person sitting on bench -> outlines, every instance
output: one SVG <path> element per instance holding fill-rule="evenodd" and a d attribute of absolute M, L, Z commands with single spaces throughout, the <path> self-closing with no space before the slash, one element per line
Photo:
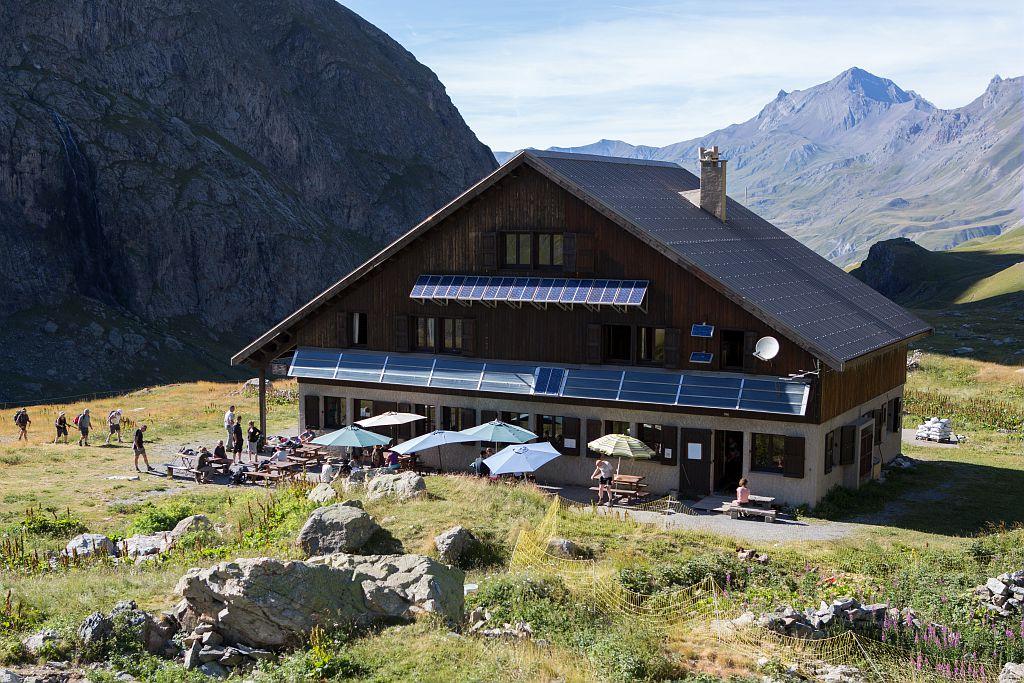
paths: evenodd
<path fill-rule="evenodd" d="M 210 482 L 210 475 L 216 470 L 210 463 L 213 456 L 205 446 L 200 448 L 195 467 L 195 479 L 196 483 L 202 484 Z"/>
<path fill-rule="evenodd" d="M 736 490 L 736 499 L 731 503 L 735 505 L 745 505 L 749 504 L 749 500 L 750 492 L 748 486 L 748 480 L 745 478 L 741 478 L 738 483 L 738 487 Z"/>

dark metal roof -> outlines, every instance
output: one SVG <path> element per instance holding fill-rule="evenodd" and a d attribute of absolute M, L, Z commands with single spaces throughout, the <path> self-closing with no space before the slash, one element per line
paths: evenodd
<path fill-rule="evenodd" d="M 728 198 L 726 223 L 697 207 L 678 193 L 700 188 L 699 178 L 676 164 L 532 150 L 525 152 L 543 166 L 668 249 L 688 266 L 716 281 L 740 303 L 832 365 L 841 367 L 845 362 L 890 345 L 931 332 L 930 326 L 735 201 Z"/>

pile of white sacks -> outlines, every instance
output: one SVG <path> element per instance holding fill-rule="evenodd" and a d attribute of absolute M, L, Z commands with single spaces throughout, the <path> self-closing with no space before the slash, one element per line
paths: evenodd
<path fill-rule="evenodd" d="M 948 418 L 943 418 L 931 417 L 925 423 L 918 425 L 915 438 L 920 440 L 941 441 L 949 441 L 954 437 L 951 422 Z"/>

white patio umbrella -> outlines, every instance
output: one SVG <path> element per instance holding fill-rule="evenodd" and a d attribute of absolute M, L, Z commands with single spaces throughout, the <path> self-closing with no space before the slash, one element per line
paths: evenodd
<path fill-rule="evenodd" d="M 532 472 L 544 464 L 561 455 L 550 443 L 545 442 L 525 444 L 510 445 L 488 458 L 484 461 L 492 474 L 500 474 Z"/>
<path fill-rule="evenodd" d="M 607 434 L 588 443 L 589 448 L 604 455 L 618 458 L 616 469 L 617 475 L 621 465 L 621 457 L 637 460 L 649 460 L 655 457 L 655 452 L 639 439 L 625 434 Z"/>
<path fill-rule="evenodd" d="M 439 468 L 443 470 L 441 466 L 441 446 L 458 443 L 465 443 L 477 440 L 477 438 L 456 431 L 442 430 L 434 431 L 411 439 L 395 446 L 391 450 L 400 454 L 414 453 L 433 448 L 438 448 Z"/>
<path fill-rule="evenodd" d="M 410 413 L 402 413 L 394 411 L 390 411 L 371 417 L 356 421 L 355 424 L 364 427 L 376 427 L 400 425 L 426 419 L 426 417 L 421 415 Z"/>

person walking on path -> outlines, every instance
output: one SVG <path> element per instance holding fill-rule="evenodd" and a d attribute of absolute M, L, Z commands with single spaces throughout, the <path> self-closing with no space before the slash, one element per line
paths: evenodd
<path fill-rule="evenodd" d="M 605 496 L 607 496 L 607 502 L 605 503 L 609 508 L 612 504 L 611 486 L 613 477 L 613 469 L 610 462 L 600 458 L 595 464 L 595 469 L 590 478 L 598 480 L 598 492 L 597 505 L 601 505 Z"/>
<path fill-rule="evenodd" d="M 248 451 L 251 462 L 257 462 L 259 450 L 259 441 L 262 435 L 261 430 L 257 427 L 255 425 L 254 421 L 250 421 L 248 431 L 247 429 Z"/>
<path fill-rule="evenodd" d="M 76 425 L 80 432 L 80 439 L 78 443 L 79 446 L 89 446 L 88 439 L 91 423 L 90 409 L 86 408 L 75 420 Z"/>
<path fill-rule="evenodd" d="M 14 420 L 19 429 L 18 441 L 24 439 L 27 443 L 28 439 L 27 430 L 31 422 L 28 414 L 27 409 L 23 408 L 15 413 Z"/>
<path fill-rule="evenodd" d="M 60 411 L 54 423 L 56 434 L 53 444 L 59 443 L 61 438 L 63 438 L 63 443 L 68 444 L 68 423 L 65 411 Z"/>
<path fill-rule="evenodd" d="M 227 436 L 227 442 L 225 443 L 231 444 L 233 439 L 233 432 L 236 419 L 235 410 L 235 406 L 231 405 L 226 413 L 225 412 L 223 423 Z"/>
<path fill-rule="evenodd" d="M 241 423 L 241 418 L 236 418 L 231 433 L 231 448 L 234 462 L 241 464 L 241 454 L 243 449 L 244 439 Z"/>
<path fill-rule="evenodd" d="M 109 444 L 112 437 L 116 435 L 117 443 L 123 443 L 121 436 L 121 425 L 122 413 L 121 409 L 113 409 L 108 415 L 107 421 L 109 428 L 109 432 L 104 443 Z"/>
<path fill-rule="evenodd" d="M 139 467 L 139 457 L 141 456 L 145 463 L 147 472 L 151 470 L 148 460 L 144 445 L 144 435 L 147 429 L 147 425 L 143 424 L 136 429 L 133 439 L 134 464 L 137 472 L 143 472 Z"/>

